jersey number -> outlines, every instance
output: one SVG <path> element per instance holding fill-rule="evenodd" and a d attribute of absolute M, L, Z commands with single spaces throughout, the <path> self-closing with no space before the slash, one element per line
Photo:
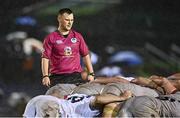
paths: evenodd
<path fill-rule="evenodd" d="M 70 97 L 66 100 L 68 100 L 72 103 L 78 102 L 83 100 L 84 98 L 84 96 L 73 96 L 71 97 Z"/>

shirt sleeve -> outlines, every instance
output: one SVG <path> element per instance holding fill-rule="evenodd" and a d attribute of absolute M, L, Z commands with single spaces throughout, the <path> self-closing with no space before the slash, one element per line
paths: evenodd
<path fill-rule="evenodd" d="M 48 36 L 44 39 L 43 46 L 42 58 L 46 58 L 49 59 L 51 55 L 52 47 L 52 43 L 50 39 L 50 36 Z"/>
<path fill-rule="evenodd" d="M 33 100 L 29 101 L 26 107 L 24 112 L 23 117 L 28 118 L 30 118 L 35 117 L 36 113 L 36 111 L 35 106 L 33 101 L 31 101 Z"/>
<path fill-rule="evenodd" d="M 81 36 L 83 35 L 79 35 L 80 39 L 80 53 L 82 57 L 83 57 L 89 54 L 89 50 L 87 45 L 83 37 Z"/>

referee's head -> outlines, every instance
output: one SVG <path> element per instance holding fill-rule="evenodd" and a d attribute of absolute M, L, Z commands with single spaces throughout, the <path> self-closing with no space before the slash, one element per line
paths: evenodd
<path fill-rule="evenodd" d="M 73 14 L 73 11 L 71 9 L 67 8 L 63 8 L 59 10 L 58 15 L 63 15 L 65 13 L 69 14 Z"/>
<path fill-rule="evenodd" d="M 72 10 L 68 8 L 64 8 L 59 10 L 57 19 L 59 24 L 58 30 L 61 32 L 69 32 L 72 27 L 74 20 L 74 16 Z"/>

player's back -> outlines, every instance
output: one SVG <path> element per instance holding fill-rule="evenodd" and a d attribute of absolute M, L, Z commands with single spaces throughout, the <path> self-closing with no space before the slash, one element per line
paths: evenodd
<path fill-rule="evenodd" d="M 61 115 L 63 116 L 61 117 L 89 117 L 98 116 L 100 112 L 98 111 L 100 110 L 92 110 L 89 105 L 90 105 L 90 102 L 96 97 L 92 96 L 88 96 L 83 94 L 75 94 L 71 95 L 67 97 L 67 101 L 62 103 L 61 102 L 62 108 L 63 110 L 60 111 L 65 113 Z"/>

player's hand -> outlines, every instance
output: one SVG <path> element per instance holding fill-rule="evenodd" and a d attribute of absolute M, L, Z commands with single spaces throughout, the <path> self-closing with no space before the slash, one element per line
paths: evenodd
<path fill-rule="evenodd" d="M 49 77 L 44 77 L 42 80 L 42 84 L 48 87 L 50 86 L 50 81 Z"/>
<path fill-rule="evenodd" d="M 130 98 L 134 95 L 133 94 L 130 90 L 126 90 L 126 91 L 123 92 L 125 93 L 122 93 L 121 97 L 124 97 L 125 100 Z"/>

